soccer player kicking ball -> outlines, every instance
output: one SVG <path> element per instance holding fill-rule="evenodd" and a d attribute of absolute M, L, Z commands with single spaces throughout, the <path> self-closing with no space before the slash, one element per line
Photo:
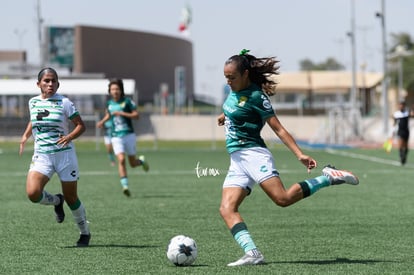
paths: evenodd
<path fill-rule="evenodd" d="M 275 83 L 268 77 L 278 74 L 278 61 L 273 58 L 257 58 L 252 55 L 248 54 L 249 50 L 244 50 L 238 55 L 231 56 L 224 64 L 224 75 L 231 90 L 223 105 L 223 113 L 218 118 L 218 125 L 225 127 L 227 151 L 230 155 L 230 166 L 223 185 L 220 213 L 231 233 L 236 241 L 246 254 L 238 260 L 227 265 L 230 266 L 255 265 L 264 263 L 264 257 L 256 246 L 250 233 L 238 210 L 245 198 L 251 193 L 253 186 L 257 183 L 272 200 L 276 204 L 283 207 L 291 205 L 311 195 L 323 187 L 345 183 L 355 185 L 359 183 L 358 178 L 350 172 L 336 169 L 330 165 L 323 168 L 321 176 L 296 183 L 286 190 L 275 167 L 273 156 L 266 146 L 260 134 L 265 123 L 267 123 L 284 144 L 288 147 L 301 163 L 307 167 L 308 172 L 317 166 L 316 160 L 304 154 L 288 131 L 284 128 L 276 116 L 268 97 L 274 94 Z"/>

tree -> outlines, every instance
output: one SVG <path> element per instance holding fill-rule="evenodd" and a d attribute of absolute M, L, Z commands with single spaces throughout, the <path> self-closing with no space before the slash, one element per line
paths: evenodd
<path fill-rule="evenodd" d="M 408 95 L 413 101 L 414 97 L 414 55 L 409 56 L 404 56 L 402 60 L 403 74 L 403 88 L 407 91 Z M 414 51 L 414 43 L 411 38 L 411 36 L 407 33 L 404 32 L 400 33 L 395 33 L 391 34 L 391 46 L 389 52 L 390 55 L 395 54 L 398 48 L 399 47 L 403 49 L 408 52 Z M 398 71 L 396 69 L 391 70 L 390 75 L 392 85 L 398 86 Z"/>
<path fill-rule="evenodd" d="M 316 70 L 320 71 L 327 70 L 332 70 L 336 71 L 339 70 L 343 70 L 345 67 L 333 58 L 332 57 L 328 57 L 324 62 L 318 63 L 317 64 L 313 63 L 310 59 L 304 59 L 300 61 L 300 70 L 305 71 Z"/>

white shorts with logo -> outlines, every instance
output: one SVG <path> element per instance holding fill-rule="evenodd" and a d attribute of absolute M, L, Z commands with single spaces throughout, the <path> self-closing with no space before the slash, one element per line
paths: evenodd
<path fill-rule="evenodd" d="M 126 155 L 131 156 L 136 154 L 136 135 L 135 133 L 131 133 L 121 137 L 112 137 L 111 141 L 112 141 L 113 150 L 115 155 L 117 155 L 121 153 L 125 153 Z"/>
<path fill-rule="evenodd" d="M 223 188 L 230 187 L 239 187 L 248 190 L 249 194 L 257 182 L 259 184 L 272 177 L 278 177 L 279 175 L 275 167 L 273 156 L 267 148 L 257 147 L 250 148 L 237 151 L 230 154 L 230 165 L 229 170 L 223 184 Z"/>
<path fill-rule="evenodd" d="M 79 173 L 78 162 L 75 150 L 67 150 L 69 151 L 64 151 L 53 154 L 34 153 L 30 167 L 29 171 L 36 171 L 46 176 L 50 179 L 55 172 L 61 181 L 69 181 L 67 182 L 77 181 L 79 177 Z"/>

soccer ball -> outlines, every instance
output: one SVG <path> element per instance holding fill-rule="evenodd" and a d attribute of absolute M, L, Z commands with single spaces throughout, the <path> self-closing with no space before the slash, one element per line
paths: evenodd
<path fill-rule="evenodd" d="M 195 241 L 191 238 L 187 236 L 181 235 L 177 235 L 172 238 L 169 243 L 167 249 L 167 257 L 171 262 L 177 266 L 187 266 L 193 264 L 197 257 L 197 246 Z"/>

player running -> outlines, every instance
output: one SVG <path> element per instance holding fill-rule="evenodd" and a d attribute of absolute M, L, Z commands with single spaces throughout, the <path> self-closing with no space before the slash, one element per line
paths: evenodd
<path fill-rule="evenodd" d="M 85 130 L 85 126 L 79 113 L 72 102 L 67 98 L 57 93 L 59 86 L 58 76 L 56 71 L 51 68 L 44 68 L 39 72 L 37 86 L 41 89 L 41 94 L 29 100 L 30 121 L 27 126 L 25 131 L 21 138 L 19 154 L 23 154 L 25 142 L 33 135 L 34 141 L 34 153 L 27 177 L 26 188 L 26 192 L 29 198 L 32 202 L 46 205 L 54 205 L 57 223 L 63 223 L 65 216 L 63 205 L 65 200 L 71 211 L 75 221 L 80 231 L 80 237 L 76 244 L 79 247 L 83 247 L 88 246 L 91 236 L 87 220 L 84 206 L 78 197 L 77 190 L 77 181 L 79 177 L 79 172 L 78 163 L 73 140 L 80 136 Z M 55 172 L 61 181 L 63 195 L 59 194 L 53 195 L 44 190 L 46 185 Z M 69 131 L 69 122 L 73 123 L 74 127 L 72 131 Z"/>
<path fill-rule="evenodd" d="M 107 107 L 105 111 L 105 116 L 97 123 L 97 127 L 102 128 L 106 121 L 111 120 L 112 122 L 112 136 L 111 140 L 113 149 L 118 161 L 118 170 L 120 178 L 120 182 L 124 193 L 128 198 L 131 194 L 129 189 L 129 185 L 126 166 L 126 155 L 128 156 L 128 160 L 131 167 L 142 166 L 145 172 L 149 171 L 149 166 L 143 155 L 136 159 L 136 135 L 134 132 L 132 120 L 140 118 L 136 105 L 132 100 L 125 96 L 123 82 L 121 79 L 112 79 L 109 84 L 108 91 L 111 98 L 107 103 Z"/>

